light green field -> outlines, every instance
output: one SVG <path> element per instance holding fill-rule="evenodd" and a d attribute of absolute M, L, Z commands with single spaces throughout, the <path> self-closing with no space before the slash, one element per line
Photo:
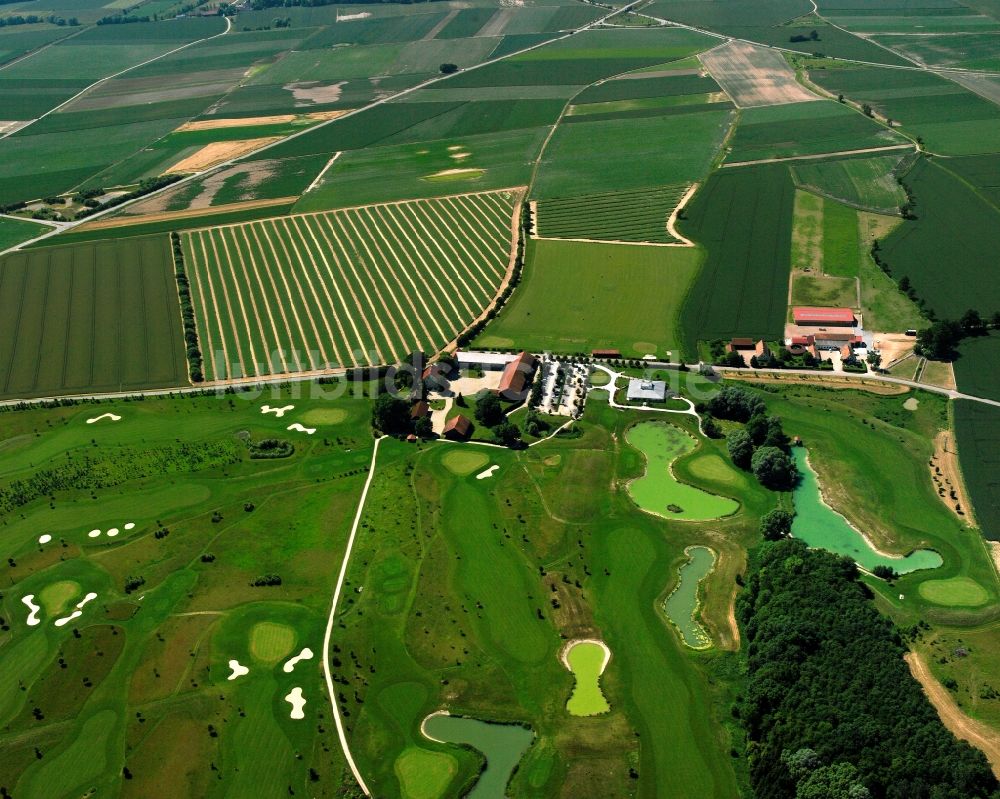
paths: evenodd
<path fill-rule="evenodd" d="M 451 781 L 457 773 L 458 764 L 455 758 L 445 753 L 412 747 L 403 751 L 396 760 L 394 767 L 400 783 L 402 798 L 407 799 L 436 799 L 444 795 Z"/>
<path fill-rule="evenodd" d="M 17 220 L 6 217 L 0 217 L 0 251 L 16 245 L 47 232 L 51 229 L 50 226 L 25 220 Z"/>
<path fill-rule="evenodd" d="M 489 457 L 482 452 L 472 449 L 455 447 L 449 450 L 442 458 L 441 462 L 453 473 L 460 476 L 465 476 L 482 469 L 489 463 Z"/>
<path fill-rule="evenodd" d="M 565 655 L 576 682 L 574 688 L 566 707 L 570 714 L 576 716 L 590 716 L 608 712 L 610 707 L 600 687 L 600 677 L 603 670 L 605 654 L 603 648 L 596 643 L 584 641 L 573 644 Z"/>
<path fill-rule="evenodd" d="M 649 352 L 676 351 L 680 341 L 678 327 L 680 306 L 702 260 L 701 249 L 602 244 L 544 240 L 528 242 L 527 261 L 519 288 L 503 310 L 474 343 L 480 347 L 503 346 L 571 353 L 611 348 L 620 350 L 626 357 L 640 357 Z M 654 344 L 655 351 L 640 345 Z"/>
<path fill-rule="evenodd" d="M 956 577 L 951 579 L 939 580 L 929 580 L 920 584 L 919 590 L 922 597 L 935 604 L 949 606 L 966 606 L 971 607 L 980 606 L 986 603 L 990 597 L 989 593 L 978 583 L 967 577 Z"/>
<path fill-rule="evenodd" d="M 250 630 L 250 651 L 256 659 L 265 663 L 275 663 L 284 658 L 291 653 L 296 642 L 297 637 L 294 629 L 284 625 L 267 622 L 260 622 Z"/>
<path fill-rule="evenodd" d="M 40 603 L 50 616 L 57 616 L 61 614 L 69 607 L 71 600 L 75 599 L 80 593 L 80 584 L 70 579 L 53 583 L 42 589 L 39 595 Z"/>
<path fill-rule="evenodd" d="M 715 495 L 675 480 L 670 465 L 679 457 L 694 450 L 696 442 L 690 435 L 677 426 L 662 422 L 644 422 L 628 429 L 627 441 L 642 452 L 647 462 L 646 474 L 628 484 L 629 493 L 638 506 L 648 512 L 671 518 L 691 520 L 704 520 L 722 517 L 735 513 L 739 508 L 739 503 L 731 499 Z"/>
<path fill-rule="evenodd" d="M 814 191 L 825 196 L 874 211 L 886 211 L 895 212 L 906 200 L 905 192 L 896 179 L 893 171 L 903 156 L 898 154 L 824 161 L 800 162 L 791 166 L 792 175 L 798 187 Z"/>

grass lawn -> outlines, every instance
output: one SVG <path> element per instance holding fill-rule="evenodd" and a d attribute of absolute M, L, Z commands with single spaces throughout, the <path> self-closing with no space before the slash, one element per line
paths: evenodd
<path fill-rule="evenodd" d="M 614 348 L 631 357 L 675 351 L 681 341 L 677 329 L 680 306 L 703 257 L 700 249 L 533 240 L 528 243 L 527 262 L 521 284 L 499 316 L 487 328 L 474 344 L 484 347 L 514 347 L 570 353 Z"/>
<path fill-rule="evenodd" d="M 0 219 L 0 252 L 51 230 L 50 226 L 37 223 L 26 220 L 17 220 L 4 217 Z"/>

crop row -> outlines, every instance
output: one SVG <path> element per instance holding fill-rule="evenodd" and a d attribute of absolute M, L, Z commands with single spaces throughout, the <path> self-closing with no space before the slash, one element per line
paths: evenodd
<path fill-rule="evenodd" d="M 686 185 L 672 185 L 648 189 L 587 195 L 539 201 L 538 209 L 538 234 L 544 237 L 557 238 L 586 238 L 600 240 L 671 243 L 677 240 L 667 232 L 666 222 L 687 189 Z"/>

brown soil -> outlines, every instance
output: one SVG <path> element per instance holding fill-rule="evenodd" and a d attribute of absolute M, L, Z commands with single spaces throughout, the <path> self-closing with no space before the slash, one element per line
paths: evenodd
<path fill-rule="evenodd" d="M 244 155 L 281 139 L 283 137 L 264 137 L 251 139 L 219 142 L 214 142 L 206 145 L 191 155 L 171 166 L 168 171 L 173 172 L 196 172 L 204 170 L 224 162 Z"/>
<path fill-rule="evenodd" d="M 909 387 L 886 383 L 830 376 L 819 374 L 815 376 L 795 374 L 791 375 L 762 375 L 755 373 L 727 372 L 725 378 L 766 383 L 778 383 L 785 384 L 798 382 L 808 384 L 817 384 L 828 388 L 861 390 L 876 394 L 889 396 L 905 394 L 910 391 Z"/>
<path fill-rule="evenodd" d="M 252 117 L 242 118 L 224 118 L 199 120 L 185 123 L 178 127 L 174 132 L 188 132 L 265 125 L 290 123 L 304 115 L 288 114 Z M 303 116 L 313 120 L 325 120 L 334 119 L 347 113 L 352 109 L 340 109 L 329 111 L 311 112 Z"/>
<path fill-rule="evenodd" d="M 1000 734 L 982 723 L 969 717 L 959 708 L 951 695 L 933 676 L 925 663 L 918 654 L 911 652 L 904 656 L 914 677 L 921 685 L 930 702 L 935 708 L 944 725 L 948 729 L 958 738 L 966 741 L 983 752 L 989 761 L 995 775 L 1000 777 Z"/>
<path fill-rule="evenodd" d="M 872 332 L 873 341 L 876 342 L 882 358 L 882 368 L 886 368 L 892 363 L 901 359 L 913 351 L 915 339 L 898 333 L 890 333 Z"/>
<path fill-rule="evenodd" d="M 124 218 L 103 219 L 81 225 L 77 230 L 84 231 L 112 228 L 194 217 L 228 213 L 233 211 L 289 204 L 297 200 L 297 196 L 279 198 L 254 200 L 216 206 L 208 209 L 202 208 L 192 208 L 175 211 L 167 211 Z"/>
<path fill-rule="evenodd" d="M 304 82 L 295 82 L 284 85 L 284 89 L 292 93 L 297 105 L 307 105 L 313 103 L 331 103 L 339 100 L 343 85 L 348 81 L 339 81 L 328 84 L 318 81 L 306 81 Z"/>
<path fill-rule="evenodd" d="M 950 431 L 941 431 L 934 439 L 935 451 L 929 463 L 933 483 L 941 501 L 966 524 L 975 526 L 975 521 L 961 471 L 956 444 Z"/>

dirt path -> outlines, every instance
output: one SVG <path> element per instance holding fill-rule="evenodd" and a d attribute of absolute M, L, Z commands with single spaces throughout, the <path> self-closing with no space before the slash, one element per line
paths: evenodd
<path fill-rule="evenodd" d="M 973 512 L 973 506 L 968 496 L 960 466 L 957 445 L 950 430 L 943 430 L 934 439 L 935 452 L 931 460 L 931 475 L 936 489 L 944 490 L 939 499 L 964 523 L 976 527 Z M 955 506 L 956 501 L 961 507 L 965 515 L 958 515 Z M 951 499 L 951 492 L 955 493 L 956 499 Z"/>
<path fill-rule="evenodd" d="M 912 675 L 921 685 L 928 698 L 937 711 L 943 723 L 956 737 L 969 743 L 984 753 L 989 761 L 995 775 L 1000 778 L 1000 734 L 983 723 L 969 717 L 959 708 L 951 695 L 933 676 L 924 661 L 915 653 L 911 652 L 904 656 L 908 664 Z"/>
<path fill-rule="evenodd" d="M 914 144 L 899 144 L 879 147 L 858 149 L 825 153 L 770 158 L 752 161 L 730 162 L 723 164 L 723 168 L 738 167 L 752 165 L 804 160 L 824 159 L 859 154 L 871 153 L 904 149 L 913 149 Z"/>

